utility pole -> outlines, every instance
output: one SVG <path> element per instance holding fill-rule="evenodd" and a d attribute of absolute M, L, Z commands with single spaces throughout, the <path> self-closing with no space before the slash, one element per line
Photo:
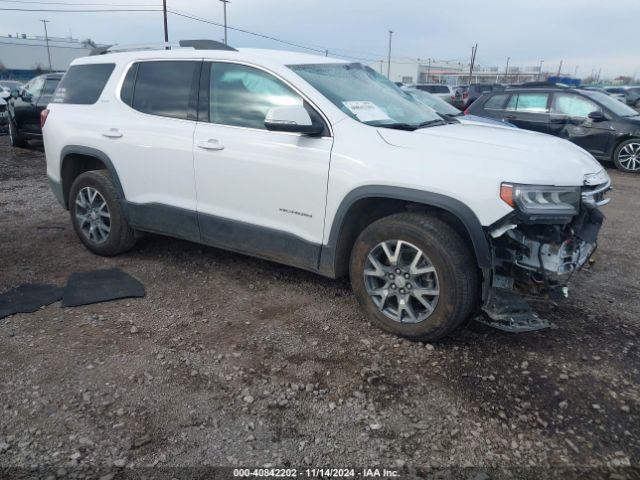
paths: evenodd
<path fill-rule="evenodd" d="M 163 0 L 163 8 L 164 28 L 164 38 L 165 44 L 169 42 L 168 32 L 167 11 L 166 0 Z M 166 48 L 169 49 L 168 45 Z"/>
<path fill-rule="evenodd" d="M 543 65 L 544 60 L 540 60 L 539 72 L 538 76 L 538 80 L 540 80 L 542 75 L 542 71 Z"/>
<path fill-rule="evenodd" d="M 392 39 L 393 31 L 389 30 L 389 41 L 388 50 L 387 69 L 387 78 L 390 79 L 391 51 Z"/>
<path fill-rule="evenodd" d="M 228 44 L 227 27 L 227 4 L 230 3 L 230 0 L 219 0 L 223 3 L 224 19 L 224 41 L 225 45 Z"/>
<path fill-rule="evenodd" d="M 560 76 L 563 63 L 563 60 L 561 60 L 559 66 L 557 74 L 558 79 Z"/>
<path fill-rule="evenodd" d="M 510 58 L 511 57 L 507 57 L 505 73 L 505 82 L 508 83 L 509 66 Z"/>
<path fill-rule="evenodd" d="M 470 66 L 469 81 L 469 85 L 473 84 L 472 83 L 472 75 L 477 49 L 477 42 L 472 48 L 472 52 Z"/>
<path fill-rule="evenodd" d="M 431 58 L 428 58 L 428 63 L 427 76 L 427 80 L 426 78 L 427 83 L 430 83 L 430 78 L 431 62 Z"/>
<path fill-rule="evenodd" d="M 52 64 L 51 59 L 49 41 L 48 36 L 47 25 L 45 25 L 51 21 L 45 20 L 47 19 L 42 19 L 41 22 L 43 22 L 45 34 L 45 38 L 47 53 L 48 57 L 49 71 L 52 71 Z"/>
<path fill-rule="evenodd" d="M 577 65 L 576 65 L 574 73 L 574 78 L 577 78 L 579 66 Z"/>

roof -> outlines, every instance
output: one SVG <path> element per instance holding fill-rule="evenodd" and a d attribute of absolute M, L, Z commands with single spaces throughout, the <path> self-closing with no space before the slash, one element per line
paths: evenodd
<path fill-rule="evenodd" d="M 74 64 L 85 63 L 99 63 L 123 61 L 130 61 L 140 59 L 162 58 L 169 59 L 187 59 L 202 58 L 216 60 L 241 60 L 262 63 L 266 62 L 281 65 L 344 63 L 350 63 L 343 60 L 324 56 L 288 51 L 268 49 L 243 48 L 236 51 L 226 50 L 205 50 L 189 48 L 177 48 L 169 50 L 134 50 L 83 57 L 73 62 Z"/>

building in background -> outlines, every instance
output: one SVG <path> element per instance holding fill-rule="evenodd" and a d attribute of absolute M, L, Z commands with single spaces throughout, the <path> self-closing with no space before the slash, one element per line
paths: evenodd
<path fill-rule="evenodd" d="M 49 71 L 49 57 L 47 51 L 46 40 L 44 36 L 28 36 L 23 34 L 0 36 L 0 79 L 14 79 L 24 81 L 28 80 L 41 73 Z M 76 58 L 89 55 L 94 45 L 90 40 L 82 41 L 72 38 L 49 37 L 49 51 L 51 58 L 51 71 L 65 71 L 71 62 Z"/>
<path fill-rule="evenodd" d="M 460 62 L 446 61 L 440 61 L 397 59 L 391 61 L 390 80 L 394 82 L 401 82 L 405 84 L 422 83 L 439 83 L 451 85 L 469 84 L 469 64 L 464 64 Z M 547 75 L 541 72 L 540 66 L 528 66 L 522 67 L 510 66 L 507 74 L 504 67 L 475 65 L 472 77 L 472 83 L 520 83 L 545 79 Z M 369 65 L 385 76 L 387 72 L 387 60 L 383 60 Z"/>

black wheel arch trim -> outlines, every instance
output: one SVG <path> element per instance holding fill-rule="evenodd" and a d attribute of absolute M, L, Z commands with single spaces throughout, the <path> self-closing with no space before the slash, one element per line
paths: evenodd
<path fill-rule="evenodd" d="M 63 148 L 60 155 L 60 175 L 64 198 L 66 201 L 68 198 L 68 194 L 71 188 L 71 185 L 65 185 L 62 174 L 64 171 L 64 165 L 67 158 L 68 157 L 73 154 L 90 156 L 95 158 L 103 163 L 109 172 L 121 202 L 124 202 L 126 199 L 118 174 L 110 158 L 102 151 L 94 148 L 80 145 L 68 145 Z"/>
<path fill-rule="evenodd" d="M 490 269 L 492 264 L 491 249 L 485 231 L 475 213 L 466 205 L 460 201 L 448 196 L 431 192 L 407 188 L 381 185 L 372 185 L 359 187 L 351 191 L 341 202 L 334 217 L 327 243 L 323 246 L 319 266 L 320 273 L 332 276 L 337 271 L 336 256 L 339 238 L 348 212 L 355 203 L 366 198 L 379 197 L 410 202 L 427 206 L 439 208 L 456 216 L 465 227 L 471 240 L 479 269 Z"/>

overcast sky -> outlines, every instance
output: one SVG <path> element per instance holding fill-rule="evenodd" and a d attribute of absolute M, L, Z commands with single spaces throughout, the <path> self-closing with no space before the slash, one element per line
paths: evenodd
<path fill-rule="evenodd" d="M 563 71 L 572 73 L 579 66 L 578 76 L 588 76 L 592 70 L 602 68 L 604 77 L 622 74 L 640 76 L 640 59 L 639 36 L 640 0 L 386 0 L 231 0 L 228 9 L 229 25 L 309 46 L 354 56 L 376 59 L 386 58 L 389 29 L 394 31 L 392 56 L 398 60 L 406 58 L 430 58 L 468 62 L 472 44 L 479 43 L 476 64 L 505 66 L 507 56 L 513 66 L 537 65 L 543 59 L 545 70 L 556 71 L 560 60 L 564 60 Z M 162 13 L 92 13 L 22 12 L 0 11 L 0 33 L 42 34 L 41 18 L 50 19 L 49 34 L 53 36 L 67 36 L 71 30 L 75 38 L 91 38 L 100 43 L 141 43 L 163 41 Z M 222 28 L 171 15 L 169 19 L 170 38 L 223 38 Z M 161 5 L 161 0 L 54 0 L 37 3 L 0 0 L 0 8 L 75 8 L 61 3 L 80 4 Z M 169 9 L 189 13 L 222 23 L 222 4 L 217 0 L 167 0 Z M 229 43 L 235 46 L 295 49 L 272 41 L 230 30 Z M 77 7 L 79 8 L 109 8 L 102 5 Z"/>

